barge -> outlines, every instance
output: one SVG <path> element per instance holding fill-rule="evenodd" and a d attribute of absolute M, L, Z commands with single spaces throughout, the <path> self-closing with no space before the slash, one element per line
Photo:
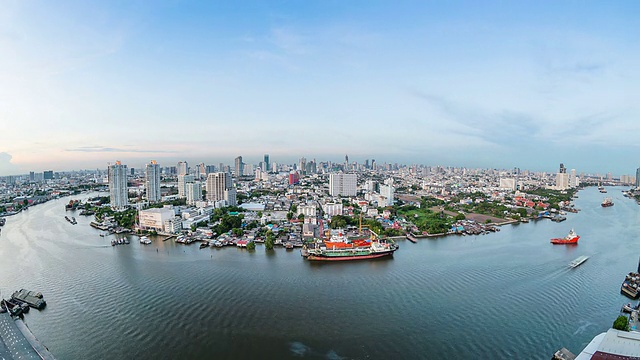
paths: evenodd
<path fill-rule="evenodd" d="M 41 310 L 46 306 L 46 302 L 43 298 L 43 295 L 39 292 L 30 291 L 25 289 L 20 289 L 22 290 L 17 291 L 12 294 L 12 299 L 14 299 L 27 304 L 31 307 Z"/>

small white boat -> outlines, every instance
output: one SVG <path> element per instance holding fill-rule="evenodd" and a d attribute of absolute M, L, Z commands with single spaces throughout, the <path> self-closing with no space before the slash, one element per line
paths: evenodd
<path fill-rule="evenodd" d="M 590 256 L 580 256 L 569 263 L 569 265 L 572 269 L 573 268 L 577 267 L 586 261 L 589 257 Z"/>
<path fill-rule="evenodd" d="M 146 236 L 142 236 L 140 239 L 140 243 L 143 244 L 150 244 L 153 242 Z"/>

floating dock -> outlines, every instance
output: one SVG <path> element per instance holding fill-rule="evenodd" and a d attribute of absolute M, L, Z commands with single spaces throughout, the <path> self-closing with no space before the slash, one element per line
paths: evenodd
<path fill-rule="evenodd" d="M 35 308 L 39 310 L 43 309 L 46 305 L 46 303 L 43 299 L 42 293 L 27 290 L 22 288 L 20 291 L 17 291 L 12 294 L 12 299 L 16 299 L 22 302 L 26 303 L 31 307 Z"/>
<path fill-rule="evenodd" d="M 571 268 L 575 268 L 579 266 L 586 261 L 589 257 L 590 256 L 580 256 L 569 263 L 569 265 Z"/>

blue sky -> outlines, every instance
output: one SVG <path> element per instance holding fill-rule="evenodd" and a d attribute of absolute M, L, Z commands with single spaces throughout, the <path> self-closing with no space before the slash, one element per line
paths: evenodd
<path fill-rule="evenodd" d="M 256 164 L 266 152 L 273 161 L 288 163 L 300 157 L 342 161 L 345 153 L 358 162 L 371 157 L 378 161 L 475 167 L 520 168 L 554 171 L 560 162 L 584 172 L 632 174 L 639 165 L 638 152 L 640 76 L 637 16 L 640 2 L 539 1 L 451 2 L 300 1 L 220 2 L 162 1 L 46 1 L 5 0 L 0 18 L 0 176 L 35 171 L 105 167 L 116 159 L 137 167 L 153 158 L 168 166 L 183 158 L 192 163 L 230 163 L 239 155 Z"/>

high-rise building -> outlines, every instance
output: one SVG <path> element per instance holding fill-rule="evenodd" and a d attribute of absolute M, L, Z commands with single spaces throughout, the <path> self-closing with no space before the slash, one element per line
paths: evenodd
<path fill-rule="evenodd" d="M 263 160 L 265 168 L 264 171 L 268 172 L 271 171 L 270 166 L 270 159 L 269 154 L 264 154 L 264 160 Z"/>
<path fill-rule="evenodd" d="M 299 159 L 299 164 L 298 168 L 299 172 L 299 175 L 303 175 L 305 174 L 306 166 L 306 159 L 307 158 L 303 157 Z"/>
<path fill-rule="evenodd" d="M 191 205 L 195 204 L 196 201 L 200 201 L 202 198 L 202 187 L 201 182 L 196 181 L 196 182 L 185 183 L 186 191 L 186 198 L 187 204 Z"/>
<path fill-rule="evenodd" d="M 217 201 L 226 200 L 228 205 L 236 205 L 236 192 L 230 174 L 225 172 L 210 173 L 207 178 L 206 189 L 207 190 L 206 197 L 209 201 Z"/>
<path fill-rule="evenodd" d="M 338 173 L 334 174 L 330 174 L 330 182 L 329 186 L 330 190 L 330 196 L 336 196 L 340 195 L 343 196 L 355 196 L 357 191 L 357 178 L 356 174 L 347 174 Z"/>
<path fill-rule="evenodd" d="M 51 170 L 47 170 L 49 171 L 44 171 L 44 180 L 52 180 L 53 178 L 53 171 Z"/>
<path fill-rule="evenodd" d="M 299 174 L 294 170 L 292 170 L 289 175 L 289 185 L 295 185 L 299 183 Z"/>
<path fill-rule="evenodd" d="M 121 210 L 127 207 L 128 203 L 127 174 L 127 165 L 122 165 L 120 161 L 116 161 L 116 163 L 108 166 L 108 179 L 110 195 L 110 207 L 117 210 Z"/>
<path fill-rule="evenodd" d="M 161 200 L 160 179 L 160 167 L 154 159 L 148 164 L 146 165 L 145 172 L 145 184 L 146 194 L 147 200 L 151 203 L 158 202 Z"/>
<path fill-rule="evenodd" d="M 635 186 L 636 188 L 640 188 L 640 168 L 637 168 L 636 173 L 635 182 Z"/>
<path fill-rule="evenodd" d="M 236 178 L 240 178 L 244 173 L 244 166 L 242 156 L 239 156 L 235 158 L 235 163 L 234 174 Z"/>
<path fill-rule="evenodd" d="M 194 175 L 178 175 L 178 197 L 181 198 L 186 198 L 186 190 L 187 184 L 192 183 L 193 183 L 195 179 Z"/>
<path fill-rule="evenodd" d="M 177 165 L 177 174 L 180 175 L 185 175 L 189 173 L 189 169 L 187 161 L 179 161 Z"/>
<path fill-rule="evenodd" d="M 569 186 L 569 178 L 563 163 L 560 164 L 559 172 L 557 173 L 556 180 L 556 189 L 559 190 L 565 190 L 570 187 Z"/>

